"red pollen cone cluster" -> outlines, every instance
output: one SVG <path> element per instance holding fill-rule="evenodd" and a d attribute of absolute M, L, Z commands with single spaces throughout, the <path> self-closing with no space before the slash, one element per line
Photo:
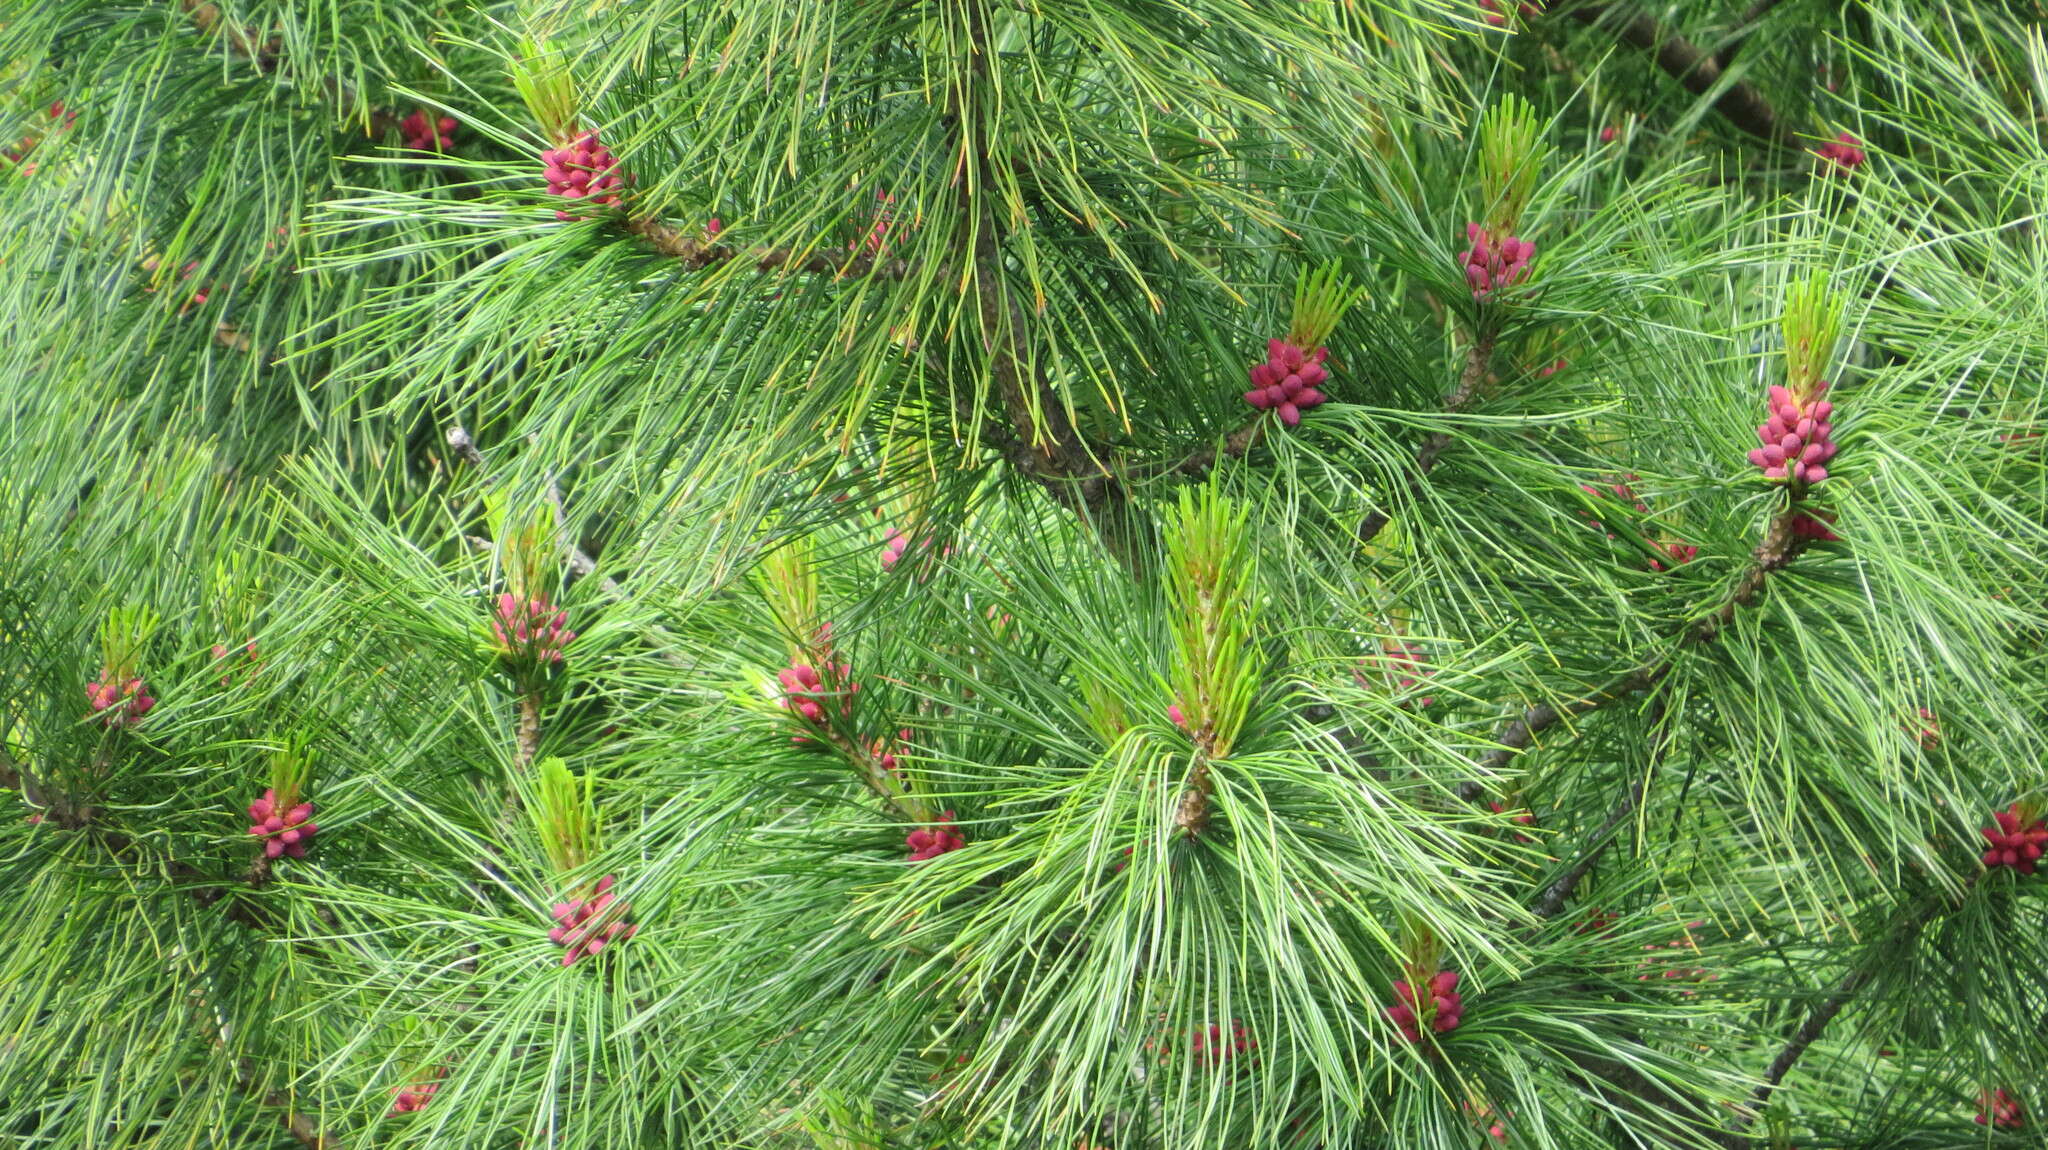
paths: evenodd
<path fill-rule="evenodd" d="M 1535 820 L 1533 812 L 1516 807 L 1512 812 L 1512 821 L 1518 826 L 1535 826 Z M 1489 801 L 1487 805 L 1490 811 L 1499 814 L 1509 814 L 1512 810 L 1500 801 Z M 1531 843 L 1535 841 L 1533 837 L 1517 832 L 1512 837 L 1518 843 Z"/>
<path fill-rule="evenodd" d="M 110 729 L 131 728 L 139 725 L 157 701 L 148 694 L 143 680 L 138 677 L 118 683 L 103 669 L 99 680 L 87 685 L 85 689 L 91 711 L 100 718 L 101 723 Z"/>
<path fill-rule="evenodd" d="M 211 289 L 203 286 L 194 291 L 177 313 L 182 317 L 192 308 L 207 303 Z M 181 282 L 189 279 L 199 265 L 197 260 L 186 262 L 180 270 L 178 278 Z M 144 260 L 142 266 L 147 271 L 155 271 L 162 261 L 153 256 Z M 153 293 L 157 289 L 153 286 L 148 286 L 143 291 Z"/>
<path fill-rule="evenodd" d="M 1829 385 L 1823 380 L 1802 400 L 1780 385 L 1769 388 L 1769 419 L 1756 430 L 1763 446 L 1750 450 L 1749 459 L 1770 479 L 1791 481 L 1797 493 L 1828 478 L 1826 466 L 1838 449 L 1831 436 L 1833 404 L 1821 398 Z"/>
<path fill-rule="evenodd" d="M 1426 1029 L 1440 1033 L 1455 1029 L 1461 1022 L 1463 1010 L 1462 999 L 1456 990 L 1459 979 L 1457 972 L 1445 970 L 1432 975 L 1426 986 L 1427 996 L 1419 999 L 1413 987 L 1405 980 L 1394 982 L 1395 1005 L 1385 1008 L 1385 1015 L 1399 1030 L 1404 1040 L 1410 1043 L 1420 1043 Z"/>
<path fill-rule="evenodd" d="M 908 537 L 902 530 L 891 528 L 887 537 L 881 559 L 882 568 L 886 571 L 892 570 L 912 548 Z M 931 540 L 927 538 L 917 544 L 918 550 L 927 551 L 931 548 Z"/>
<path fill-rule="evenodd" d="M 1196 1060 L 1206 1066 L 1218 1066 L 1255 1048 L 1256 1044 L 1241 1023 L 1233 1021 L 1227 1040 L 1221 1026 L 1215 1023 L 1196 1028 L 1191 1036 L 1190 1051 Z"/>
<path fill-rule="evenodd" d="M 1632 506 L 1638 514 L 1648 515 L 1648 507 L 1633 490 L 1630 484 L 1636 477 L 1631 474 L 1605 489 L 1589 485 L 1580 485 L 1583 492 L 1597 499 L 1612 497 Z M 1652 545 L 1668 559 L 1673 566 L 1685 564 L 1697 556 L 1697 546 L 1681 541 L 1656 540 Z M 1602 522 L 1583 510 L 1578 513 L 1588 520 L 1596 530 L 1604 530 Z M 1665 571 L 1665 561 L 1651 558 L 1647 563 L 1652 571 Z M 1605 532 L 1610 541 L 1616 538 L 1612 532 Z"/>
<path fill-rule="evenodd" d="M 2025 1124 L 2025 1113 L 2021 1103 L 2002 1088 L 1980 1094 L 1980 1109 L 1974 1121 L 1980 1125 L 1988 1125 L 1998 1129 L 2021 1129 Z"/>
<path fill-rule="evenodd" d="M 778 679 L 785 692 L 781 700 L 783 706 L 814 726 L 825 727 L 828 723 L 827 708 L 834 697 L 841 698 L 839 713 L 842 718 L 852 715 L 853 697 L 861 688 L 851 678 L 850 667 L 845 664 L 827 664 L 826 669 L 833 679 L 829 687 L 816 668 L 809 664 L 797 663 L 778 672 Z M 808 742 L 802 736 L 796 736 L 793 741 Z"/>
<path fill-rule="evenodd" d="M 1472 1116 L 1475 1123 L 1484 1121 L 1488 1124 L 1486 1130 L 1487 1135 L 1497 1143 L 1505 1143 L 1507 1139 L 1507 1131 L 1499 1114 L 1492 1105 L 1482 1104 L 1476 1105 L 1468 1100 L 1464 1105 L 1466 1112 Z M 1513 1111 L 1505 1111 L 1506 1117 L 1513 1117 Z"/>
<path fill-rule="evenodd" d="M 430 118 L 426 109 L 422 108 L 414 111 L 404 118 L 400 126 L 406 147 L 416 151 L 446 152 L 452 148 L 457 121 L 451 117 Z"/>
<path fill-rule="evenodd" d="M 1188 724 L 1184 712 L 1178 703 L 1168 705 L 1167 716 L 1172 723 L 1184 730 L 1188 730 Z"/>
<path fill-rule="evenodd" d="M 407 1087 L 397 1087 L 390 1114 L 414 1112 L 423 1109 L 429 1103 L 438 1091 L 439 1081 L 432 1080 Z"/>
<path fill-rule="evenodd" d="M 1850 133 L 1843 132 L 1835 140 L 1824 144 L 1813 153 L 1826 162 L 1820 169 L 1824 174 L 1845 174 L 1859 167 L 1866 162 L 1867 156 L 1858 139 Z"/>
<path fill-rule="evenodd" d="M 576 633 L 565 628 L 566 611 L 557 611 L 544 595 L 521 600 L 509 593 L 502 593 L 499 598 L 496 615 L 492 625 L 500 652 L 508 657 L 529 658 L 539 664 L 561 664 L 567 645 L 576 638 Z"/>
<path fill-rule="evenodd" d="M 1574 933 L 1580 935 L 1593 934 L 1603 936 L 1610 934 L 1620 916 L 1603 908 L 1593 908 L 1587 917 L 1574 926 Z"/>
<path fill-rule="evenodd" d="M 942 813 L 933 824 L 912 830 L 906 838 L 906 846 L 910 849 L 909 862 L 921 862 L 964 847 L 968 844 L 953 828 L 954 812 L 949 810 Z"/>
<path fill-rule="evenodd" d="M 1283 423 L 1291 427 L 1299 423 L 1302 411 L 1322 404 L 1327 398 L 1318 388 L 1328 380 L 1327 349 L 1320 347 L 1311 352 L 1278 338 L 1269 339 L 1266 360 L 1250 368 L 1251 389 L 1242 394 L 1245 401 L 1255 408 L 1276 410 Z"/>
<path fill-rule="evenodd" d="M 1646 944 L 1641 949 L 1659 957 L 1647 957 L 1638 962 L 1638 968 L 1662 967 L 1662 970 L 1653 970 L 1638 974 L 1637 981 L 1649 981 L 1658 977 L 1667 981 L 1690 981 L 1704 983 L 1718 980 L 1718 974 L 1710 973 L 1704 968 L 1674 964 L 1667 956 L 1661 956 L 1661 952 L 1671 949 L 1689 949 L 1693 945 L 1690 932 L 1704 926 L 1704 922 L 1696 921 L 1687 924 L 1687 935 L 1664 944 Z M 1683 997 L 1694 997 L 1697 992 L 1692 990 L 1682 991 Z"/>
<path fill-rule="evenodd" d="M 1485 19 L 1488 24 L 1498 27 L 1506 25 L 1507 19 L 1499 0 L 1478 0 L 1479 7 L 1488 14 Z M 1532 17 L 1540 14 L 1540 6 L 1536 3 L 1525 0 L 1519 4 L 1520 14 L 1525 17 Z"/>
<path fill-rule="evenodd" d="M 591 207 L 606 208 L 618 204 L 622 183 L 616 171 L 617 160 L 601 142 L 596 131 L 584 131 L 568 144 L 541 152 L 549 194 L 572 200 L 580 200 Z M 578 218 L 568 211 L 557 209 L 558 221 Z"/>
<path fill-rule="evenodd" d="M 1479 223 L 1467 223 L 1467 235 L 1471 245 L 1461 259 L 1474 300 L 1483 300 L 1497 290 L 1519 282 L 1526 278 L 1534 251 L 1533 243 L 1512 236 L 1497 238 Z"/>
<path fill-rule="evenodd" d="M 1994 824 L 1980 829 L 1989 846 L 1981 858 L 1986 868 L 2009 867 L 2022 875 L 2033 875 L 2044 850 L 2048 850 L 2048 822 L 2038 817 L 2029 819 L 2020 804 L 2015 803 L 2007 810 L 1994 813 Z"/>
<path fill-rule="evenodd" d="M 263 840 L 264 855 L 268 860 L 286 856 L 303 859 L 308 845 L 317 832 L 317 825 L 309 821 L 314 811 L 314 803 L 302 802 L 284 811 L 279 811 L 274 790 L 267 788 L 262 797 L 249 804 L 248 813 L 253 822 L 248 833 Z"/>
<path fill-rule="evenodd" d="M 616 901 L 612 891 L 616 876 L 606 875 L 598 881 L 595 896 L 587 900 L 574 900 L 555 904 L 551 911 L 558 925 L 550 930 L 549 939 L 566 948 L 560 965 L 571 965 L 582 957 L 596 955 L 609 944 L 629 938 L 637 931 L 637 925 L 625 921 L 629 906 Z"/>

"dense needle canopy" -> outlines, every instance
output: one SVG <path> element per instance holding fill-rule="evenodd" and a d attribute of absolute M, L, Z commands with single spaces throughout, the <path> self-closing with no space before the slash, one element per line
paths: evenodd
<path fill-rule="evenodd" d="M 1021 0 L 0 0 L 0 713 L 0 1144 L 52 1148 L 182 1146 L 1172 1150 L 2036 1145 L 2048 1113 L 2048 822 L 2043 378 L 2048 378 L 2048 10 L 2021 0 Z"/>

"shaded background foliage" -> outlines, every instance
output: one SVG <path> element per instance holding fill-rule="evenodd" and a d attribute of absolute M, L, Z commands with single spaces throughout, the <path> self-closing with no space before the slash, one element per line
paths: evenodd
<path fill-rule="evenodd" d="M 1 162 L 0 776 L 24 803 L 0 828 L 11 929 L 0 965 L 0 1135 L 11 1145 L 942 1146 L 2025 1145 L 2038 1138 L 2047 993 L 2040 881 L 1976 861 L 1992 811 L 2042 799 L 2041 379 L 2048 357 L 2041 6 L 1908 0 L 1484 5 L 1457 0 L 758 0 L 472 3 L 0 4 L 8 158 Z M 1819 349 L 1842 448 L 1820 493 L 1839 540 L 1772 548 L 1785 497 L 1743 459 L 1788 359 L 1778 326 L 1791 288 L 1825 274 L 1844 310 L 1840 343 Z M 1467 224 L 1499 210 L 1481 122 L 1525 100 L 1536 114 L 1528 280 L 1475 301 L 1460 268 Z M 1329 337 L 1329 401 L 1286 428 L 1244 404 L 1245 370 L 1296 323 L 1296 278 L 1324 268 L 1361 291 Z M 623 209 L 559 221 L 537 153 L 559 144 L 513 82 L 558 68 L 631 181 Z M 264 862 L 241 809 L 298 770 L 319 820 L 304 857 Z M 155 614 L 132 670 L 154 703 L 130 725 L 87 703 L 112 670 L 102 625 L 132 609 Z M 605 874 L 638 930 L 570 966 L 548 929 Z M 1461 1024 L 1411 1045 L 1383 1011 L 1438 964 L 1460 973 Z M 509 657 L 490 624 L 509 593 L 564 611 L 561 664 Z M 822 731 L 785 707 L 790 664 L 847 668 Z M 586 788 L 600 833 L 562 855 L 562 778 Z M 455 122 L 445 151 L 404 146 L 413 112 Z M 908 862 L 947 810 L 959 849 Z M 2000 1090 L 2024 1124 L 1978 1123 Z M 1815 154 L 1848 132 L 1860 163 Z"/>

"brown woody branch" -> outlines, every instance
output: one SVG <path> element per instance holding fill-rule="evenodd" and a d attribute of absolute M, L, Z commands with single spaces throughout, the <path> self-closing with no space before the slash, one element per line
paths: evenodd
<path fill-rule="evenodd" d="M 1620 40 L 1652 54 L 1658 66 L 1694 95 L 1705 96 L 1721 86 L 1725 71 L 1720 61 L 1682 36 L 1666 30 L 1655 18 L 1643 12 L 1632 12 L 1619 5 L 1593 4 L 1573 8 L 1569 14 L 1584 24 L 1609 27 Z M 1713 103 L 1714 109 L 1742 131 L 1770 143 L 1790 143 L 1790 136 L 1761 92 L 1745 80 L 1727 85 Z"/>
<path fill-rule="evenodd" d="M 1492 740 L 1498 745 L 1479 760 L 1479 765 L 1487 776 L 1496 775 L 1533 742 L 1536 736 L 1565 719 L 1587 714 L 1653 685 L 1669 668 L 1668 662 L 1632 670 L 1596 693 L 1560 706 L 1544 703 L 1533 705 L 1499 729 Z M 1466 781 L 1459 789 L 1459 797 L 1469 803 L 1485 792 L 1485 777 Z"/>
<path fill-rule="evenodd" d="M 1466 352 L 1466 362 L 1457 385 L 1445 398 L 1442 405 L 1444 411 L 1454 413 L 1461 411 L 1475 398 L 1490 372 L 1497 335 L 1490 324 L 1482 319 Z M 1423 481 L 1453 440 L 1449 432 L 1431 433 L 1418 450 L 1406 489 L 1408 496 L 1419 494 Z M 1361 545 L 1370 542 L 1391 520 L 1390 512 L 1377 508 L 1364 518 L 1356 533 Z"/>
<path fill-rule="evenodd" d="M 1750 1100 L 1719 1139 L 1723 1145 L 1736 1149 L 1749 1147 L 1752 1140 L 1743 1133 L 1765 1107 L 1778 1086 L 1832 1022 L 1877 973 L 1878 967 L 1870 960 L 1845 974 L 1829 995 L 1814 1006 L 1772 1060 Z M 1872 949 L 1872 958 L 1882 959 L 1882 951 L 1910 942 L 1932 921 L 1953 911 L 1987 872 L 1980 869 L 1971 874 L 1956 895 L 1934 894 L 1903 915 Z"/>
<path fill-rule="evenodd" d="M 950 92 L 944 120 L 951 132 L 950 148 L 962 158 L 955 174 L 962 214 L 971 220 L 972 245 L 961 254 L 970 268 L 981 336 L 987 348 L 990 381 L 1016 442 L 1007 455 L 1012 467 L 1041 485 L 1056 502 L 1082 519 L 1133 574 L 1142 568 L 1143 558 L 1123 518 L 1129 494 L 1120 477 L 1109 473 L 1069 417 L 1064 403 L 1037 361 L 1022 354 L 1028 314 L 1007 281 L 1001 217 L 995 202 L 998 163 L 986 131 L 968 134 L 969 110 L 961 101 L 961 90 L 988 91 L 993 87 L 988 68 L 994 49 L 981 4 L 965 10 L 968 77 Z"/>
<path fill-rule="evenodd" d="M 1645 772 L 1633 780 L 1616 807 L 1590 837 L 1573 864 L 1547 887 L 1530 910 L 1537 918 L 1546 920 L 1555 917 L 1618 836 L 1622 826 L 1639 807 L 1650 775 L 1656 772 L 1671 744 L 1672 730 L 1669 711 L 1660 698 L 1653 703 L 1654 715 L 1651 725 L 1651 745 Z"/>
<path fill-rule="evenodd" d="M 1177 462 L 1146 469 L 1134 469 L 1134 478 L 1151 478 L 1163 475 L 1180 474 L 1198 478 L 1222 458 L 1240 458 L 1262 439 L 1273 416 L 1264 412 L 1228 433 L 1220 444 L 1200 448 Z"/>
<path fill-rule="evenodd" d="M 1782 0 L 1755 0 L 1738 21 L 1735 33 L 1714 55 L 1714 60 L 1724 70 L 1747 41 L 1758 22 L 1779 4 Z"/>
<path fill-rule="evenodd" d="M 1812 540 L 1796 533 L 1794 526 L 1804 514 L 1796 501 L 1773 519 L 1762 541 L 1754 551 L 1751 564 L 1727 601 L 1713 614 L 1696 624 L 1691 635 L 1695 641 L 1710 641 L 1733 620 L 1739 608 L 1751 605 L 1762 590 L 1770 574 L 1782 569 L 1806 549 Z"/>
<path fill-rule="evenodd" d="M 1598 693 L 1558 707 L 1546 703 L 1533 705 L 1498 729 L 1493 741 L 1498 745 L 1478 761 L 1485 775 L 1461 784 L 1458 794 L 1465 801 L 1474 801 L 1485 792 L 1485 777 L 1500 773 L 1512 759 L 1530 746 L 1536 736 L 1565 719 L 1589 713 L 1656 684 L 1672 667 L 1669 659 L 1632 670 Z M 1770 575 L 1790 564 L 1812 541 L 1795 533 L 1793 525 L 1803 514 L 1797 501 L 1772 520 L 1747 569 L 1721 607 L 1695 624 L 1681 638 L 1682 642 L 1711 642 L 1734 618 L 1739 609 L 1753 604 L 1764 588 Z"/>
<path fill-rule="evenodd" d="M 1633 782 L 1616 807 L 1595 831 L 1571 867 L 1549 885 L 1531 908 L 1531 912 L 1539 919 L 1549 919 L 1556 916 L 1618 835 L 1622 824 L 1633 815 L 1642 798 L 1645 784 L 1640 778 Z"/>
<path fill-rule="evenodd" d="M 741 249 L 719 243 L 709 233 L 684 231 L 650 217 L 631 217 L 623 223 L 626 230 L 646 241 L 656 251 L 695 270 L 731 262 L 750 263 L 760 272 L 797 271 L 837 278 L 858 278 L 872 276 L 889 280 L 903 280 L 912 269 L 907 261 L 871 251 L 850 252 L 843 256 L 823 250 L 801 250 L 791 247 Z"/>

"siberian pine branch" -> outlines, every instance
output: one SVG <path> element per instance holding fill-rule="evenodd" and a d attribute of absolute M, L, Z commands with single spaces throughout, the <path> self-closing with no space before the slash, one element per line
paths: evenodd
<path fill-rule="evenodd" d="M 0 748 L 0 788 L 16 790 L 33 806 L 49 813 L 45 816 L 66 830 L 92 833 L 111 855 L 123 855 L 135 846 L 135 840 L 125 832 L 97 821 L 91 808 L 81 806 L 64 790 L 44 785 L 27 766 Z M 174 882 L 190 885 L 191 898 L 205 907 L 219 902 L 233 885 L 243 885 L 259 890 L 271 878 L 268 860 L 259 855 L 240 881 L 230 881 L 205 873 L 188 862 L 174 859 L 168 861 L 165 872 Z M 235 899 L 224 909 L 225 918 L 262 934 L 277 928 L 277 921 L 245 900 Z"/>
<path fill-rule="evenodd" d="M 1442 406 L 1446 412 L 1455 413 L 1463 410 L 1475 398 L 1490 372 L 1496 341 L 1496 330 L 1486 318 L 1476 322 L 1472 343 L 1467 348 L 1465 364 L 1456 387 L 1445 397 Z M 1419 493 L 1423 481 L 1453 440 L 1451 433 L 1439 431 L 1431 434 L 1418 449 L 1406 489 L 1410 496 Z M 1376 508 L 1364 518 L 1356 532 L 1360 544 L 1369 543 L 1391 520 L 1390 512 Z"/>
<path fill-rule="evenodd" d="M 1105 470 L 1069 418 L 1061 398 L 1037 368 L 1027 370 L 1018 351 L 1029 319 L 1007 283 L 1001 216 L 994 204 L 997 164 L 986 123 L 970 135 L 967 125 L 969 111 L 956 88 L 949 96 L 945 118 L 951 151 L 963 158 L 957 175 L 960 211 L 970 221 L 971 247 L 962 254 L 971 269 L 980 329 L 988 351 L 990 380 L 1018 445 L 1007 454 L 1011 465 L 1040 484 L 1058 504 L 1080 517 L 1127 569 L 1138 570 L 1142 564 L 1137 544 L 1120 518 L 1128 500 L 1122 481 Z M 965 4 L 966 43 L 970 56 L 961 87 L 986 97 L 994 86 L 987 62 L 996 49 L 990 37 L 982 3 Z"/>
<path fill-rule="evenodd" d="M 1587 714 L 1656 684 L 1673 666 L 1669 659 L 1632 670 L 1595 694 L 1574 701 L 1560 708 L 1547 703 L 1533 705 L 1501 727 L 1492 739 L 1498 745 L 1478 761 L 1485 774 L 1461 784 L 1458 797 L 1470 803 L 1484 793 L 1487 778 L 1498 774 L 1512 759 L 1527 749 L 1537 735 L 1565 719 Z M 1689 628 L 1681 637 L 1681 642 L 1705 642 L 1713 640 L 1731 622 L 1740 608 L 1752 605 L 1772 573 L 1790 564 L 1811 542 L 1795 532 L 1794 525 L 1803 513 L 1796 502 L 1773 518 L 1736 587 L 1719 608 Z"/>
<path fill-rule="evenodd" d="M 1174 462 L 1147 468 L 1134 469 L 1134 478 L 1151 478 L 1175 473 L 1198 479 L 1222 458 L 1241 458 L 1262 439 L 1271 419 L 1270 413 L 1263 412 L 1229 432 L 1220 443 L 1201 448 Z"/>
<path fill-rule="evenodd" d="M 1531 913 L 1540 920 L 1555 917 L 1616 838 L 1623 823 L 1632 816 L 1641 801 L 1645 784 L 1641 778 L 1636 778 L 1614 809 L 1590 837 L 1571 867 L 1548 886 L 1531 908 Z"/>
<path fill-rule="evenodd" d="M 792 247 L 742 249 L 719 243 L 707 233 L 684 231 L 651 217 L 634 216 L 624 221 L 624 229 L 646 241 L 652 249 L 695 270 L 727 263 L 751 264 L 758 272 L 799 271 L 838 279 L 873 276 L 887 280 L 901 280 L 910 274 L 911 264 L 900 258 L 881 258 L 878 253 L 859 251 L 841 257 L 824 250 L 803 251 Z"/>
<path fill-rule="evenodd" d="M 1714 55 L 1715 64 L 1725 69 L 1755 31 L 1755 25 L 1779 5 L 1782 0 L 1755 0 L 1738 21 L 1735 34 Z"/>
<path fill-rule="evenodd" d="M 1836 1017 L 1846 1008 L 1874 977 L 1885 952 L 1912 941 L 1932 921 L 1954 911 L 1988 871 L 1980 868 L 1970 875 L 1955 895 L 1938 893 L 1929 896 L 1900 916 L 1880 940 L 1872 945 L 1864 961 L 1841 978 L 1831 992 L 1811 1009 L 1770 1063 L 1761 1083 L 1756 1087 L 1748 1104 L 1721 1137 L 1722 1144 L 1736 1150 L 1751 1146 L 1752 1140 L 1743 1133 L 1763 1110 L 1775 1090 Z"/>
<path fill-rule="evenodd" d="M 1694 95 L 1705 96 L 1719 86 L 1724 74 L 1722 63 L 1681 35 L 1666 30 L 1653 16 L 1614 5 L 1592 4 L 1571 9 L 1569 14 L 1584 24 L 1609 27 L 1619 39 L 1653 55 L 1658 66 Z M 1753 84 L 1742 80 L 1728 85 L 1712 106 L 1733 125 L 1756 138 L 1773 143 L 1789 143 L 1789 137 L 1768 100 Z"/>
<path fill-rule="evenodd" d="M 1564 719 L 1586 714 L 1625 698 L 1654 684 L 1669 668 L 1669 663 L 1660 663 L 1627 672 L 1599 691 L 1559 707 L 1546 703 L 1533 705 L 1505 724 L 1493 737 L 1496 747 L 1478 761 L 1485 774 L 1460 785 L 1459 798 L 1470 803 L 1484 794 L 1486 778 L 1496 775 L 1532 743 L 1536 736 Z"/>

